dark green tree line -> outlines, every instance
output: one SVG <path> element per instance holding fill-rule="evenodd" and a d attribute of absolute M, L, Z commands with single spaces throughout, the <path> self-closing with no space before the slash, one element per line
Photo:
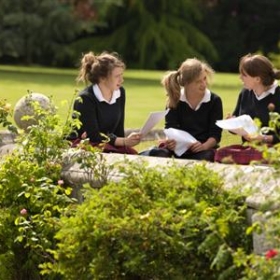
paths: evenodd
<path fill-rule="evenodd" d="M 261 0 L 248 1 L 244 0 L 200 0 L 201 9 L 203 12 L 203 20 L 200 26 L 200 30 L 208 36 L 219 54 L 219 60 L 215 63 L 215 67 L 221 71 L 236 71 L 239 59 L 243 55 L 248 53 L 261 52 L 265 55 L 273 52 L 279 54 L 280 30 L 279 20 L 280 14 L 280 0 L 271 0 L 267 1 Z"/>
<path fill-rule="evenodd" d="M 1 0 L 0 5 L 0 63 L 13 63 L 36 64 L 73 67 L 80 58 L 81 54 L 91 50 L 98 53 L 105 50 L 119 52 L 130 68 L 155 69 L 165 69 L 177 67 L 179 63 L 187 57 L 196 57 L 206 60 L 218 71 L 236 71 L 239 58 L 249 52 L 261 52 L 276 59 L 279 55 L 280 27 L 278 20 L 280 13 L 280 0 L 256 0 L 252 1 L 242 0 L 133 0 L 23 0 Z"/>
<path fill-rule="evenodd" d="M 127 60 L 133 67 L 148 68 L 161 68 L 159 69 L 173 68 L 187 57 L 208 57 L 214 60 L 217 58 L 217 54 L 211 42 L 195 25 L 202 19 L 200 11 L 195 1 L 189 0 L 178 0 L 174 1 L 166 0 L 125 0 L 122 6 L 113 5 L 106 15 L 106 21 L 108 25 L 110 40 L 110 45 L 115 47 L 115 49 L 121 53 L 125 54 Z"/>
<path fill-rule="evenodd" d="M 70 4 L 54 0 L 45 0 L 41 1 L 33 0 L 2 0 L 0 3 L 0 55 L 5 62 L 5 59 L 19 63 L 31 64 L 32 63 L 49 64 L 51 59 L 52 60 L 63 64 L 72 51 L 67 45 L 74 40 L 80 31 L 81 27 L 79 20 L 75 15 Z"/>
<path fill-rule="evenodd" d="M 16 6 L 16 0 L 4 0 L 1 4 L 2 15 L 0 29 L 0 56 L 2 60 L 8 57 L 17 62 L 30 63 L 50 64 L 50 58 L 53 65 L 67 65 L 66 61 L 69 57 L 69 66 L 74 64 L 81 52 L 92 50 L 99 52 L 103 50 L 116 51 L 120 53 L 131 67 L 156 69 L 160 68 L 173 67 L 187 56 L 208 57 L 217 58 L 217 54 L 208 38 L 194 26 L 202 18 L 198 8 L 192 0 L 179 0 L 174 3 L 167 0 L 150 1 L 146 0 L 103 1 L 85 0 L 60 0 L 43 0 L 39 2 L 35 0 L 23 0 Z M 97 11 L 96 17 L 90 15 L 92 11 Z M 83 17 L 78 18 L 77 14 Z"/>

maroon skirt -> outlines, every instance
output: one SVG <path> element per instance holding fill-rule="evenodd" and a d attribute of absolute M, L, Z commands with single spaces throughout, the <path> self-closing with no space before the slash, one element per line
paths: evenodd
<path fill-rule="evenodd" d="M 255 161 L 263 163 L 265 162 L 263 158 L 262 152 L 261 152 L 254 148 L 253 147 L 240 145 L 236 145 L 231 145 L 220 148 L 216 151 L 215 156 L 215 162 L 226 163 L 233 163 L 247 165 L 251 163 L 253 161 Z"/>

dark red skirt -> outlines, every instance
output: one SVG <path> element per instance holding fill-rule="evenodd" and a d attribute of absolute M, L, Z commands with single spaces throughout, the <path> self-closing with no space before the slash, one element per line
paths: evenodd
<path fill-rule="evenodd" d="M 256 161 L 262 163 L 264 163 L 262 152 L 261 152 L 254 148 L 249 146 L 237 145 L 232 145 L 224 147 L 218 149 L 215 154 L 215 162 L 226 163 L 233 163 L 247 165 L 251 163 L 252 161 Z"/>

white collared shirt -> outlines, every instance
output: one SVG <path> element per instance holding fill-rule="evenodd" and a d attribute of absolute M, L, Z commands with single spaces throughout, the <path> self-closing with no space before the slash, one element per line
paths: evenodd
<path fill-rule="evenodd" d="M 275 91 L 278 85 L 277 81 L 274 81 L 273 85 L 266 91 L 265 91 L 260 95 L 258 96 L 254 91 L 255 97 L 258 99 L 256 100 L 261 100 L 266 97 L 270 94 L 275 94 Z"/>
<path fill-rule="evenodd" d="M 98 85 L 96 84 L 94 84 L 93 87 L 93 91 L 97 99 L 101 102 L 105 102 L 109 104 L 113 104 L 115 103 L 117 98 L 119 98 L 121 94 L 120 89 L 114 91 L 112 97 L 110 101 L 109 101 L 105 99 L 104 98 L 102 93 Z"/>
<path fill-rule="evenodd" d="M 206 103 L 210 101 L 211 99 L 211 93 L 209 89 L 206 89 L 204 95 L 204 96 L 197 106 L 193 109 L 196 111 L 200 108 L 202 103 Z M 181 88 L 180 97 L 180 101 L 186 102 L 191 108 L 192 108 L 191 104 L 188 101 L 186 97 L 184 92 L 184 88 Z"/>

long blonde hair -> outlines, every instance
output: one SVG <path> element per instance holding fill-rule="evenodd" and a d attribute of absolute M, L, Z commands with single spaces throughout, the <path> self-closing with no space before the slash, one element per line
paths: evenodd
<path fill-rule="evenodd" d="M 198 78 L 202 71 L 206 71 L 205 72 L 208 78 L 214 73 L 214 70 L 206 63 L 199 60 L 195 58 L 186 59 L 181 65 L 177 71 L 169 71 L 163 78 L 161 82 L 165 89 L 167 94 L 167 107 L 172 108 L 176 108 L 177 105 L 180 99 L 180 93 L 181 87 L 183 87 L 187 84 L 193 82 L 197 78 Z"/>

